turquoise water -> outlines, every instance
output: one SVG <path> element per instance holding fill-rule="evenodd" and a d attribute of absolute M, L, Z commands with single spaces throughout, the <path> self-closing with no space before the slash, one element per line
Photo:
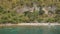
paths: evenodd
<path fill-rule="evenodd" d="M 17 26 L 15 27 L 4 27 L 0 28 L 0 34 L 60 34 L 60 26 L 49 26 L 51 27 L 47 26 Z"/>

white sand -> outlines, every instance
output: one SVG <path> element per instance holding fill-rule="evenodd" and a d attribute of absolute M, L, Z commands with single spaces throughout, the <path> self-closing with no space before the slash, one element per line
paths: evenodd
<path fill-rule="evenodd" d="M 60 25 L 59 23 L 20 23 L 16 24 L 0 24 L 0 26 L 11 26 L 15 25 L 22 26 L 45 26 L 52 25 L 52 26 L 56 25 Z"/>
<path fill-rule="evenodd" d="M 60 25 L 59 23 L 20 23 L 16 25 L 27 25 L 38 26 L 45 25 L 43 26 L 52 25 Z"/>

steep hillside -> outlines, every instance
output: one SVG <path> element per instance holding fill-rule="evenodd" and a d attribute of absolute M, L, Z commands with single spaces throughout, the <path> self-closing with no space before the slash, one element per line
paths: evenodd
<path fill-rule="evenodd" d="M 21 22 L 27 23 L 31 23 L 31 22 L 35 23 L 40 22 L 38 23 L 47 22 L 54 23 L 55 22 L 59 22 L 60 24 L 60 0 L 0 0 L 0 23 L 23 23 Z"/>

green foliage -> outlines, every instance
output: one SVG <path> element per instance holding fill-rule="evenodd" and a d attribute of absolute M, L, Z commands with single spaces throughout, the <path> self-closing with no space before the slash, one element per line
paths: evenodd
<path fill-rule="evenodd" d="M 39 11 L 39 15 L 43 15 L 44 13 L 44 11 Z"/>
<path fill-rule="evenodd" d="M 43 18 L 39 18 L 41 17 L 37 18 L 37 20 L 40 24 L 43 20 Z"/>
<path fill-rule="evenodd" d="M 55 13 L 57 14 L 60 14 L 60 8 L 58 11 L 57 9 Z"/>
<path fill-rule="evenodd" d="M 54 23 L 55 22 L 55 18 L 49 18 L 48 17 L 47 22 Z"/>
<path fill-rule="evenodd" d="M 60 4 L 59 4 L 60 2 L 58 3 L 57 2 L 53 2 L 49 0 L 3 0 L 4 1 L 0 0 L 0 23 L 22 23 L 23 22 L 23 23 L 30 23 L 30 22 L 38 21 L 38 22 L 51 22 L 52 23 L 52 22 L 59 22 L 60 23 L 60 16 L 59 15 L 60 14 Z M 56 16 L 53 17 L 48 17 L 48 15 L 44 14 L 44 11 L 41 10 L 41 11 L 38 12 L 39 11 L 29 12 L 29 11 L 27 11 L 21 14 L 17 13 L 14 9 L 17 7 L 18 8 L 19 7 L 29 6 L 29 7 L 32 7 L 33 6 L 33 3 L 36 3 L 39 6 L 43 7 L 43 6 L 51 6 L 51 5 L 55 5 L 58 9 L 57 9 L 55 14 L 57 14 Z M 56 4 L 56 5 L 55 5 Z"/>
<path fill-rule="evenodd" d="M 54 17 L 56 22 L 60 23 L 60 15 L 58 14 Z"/>

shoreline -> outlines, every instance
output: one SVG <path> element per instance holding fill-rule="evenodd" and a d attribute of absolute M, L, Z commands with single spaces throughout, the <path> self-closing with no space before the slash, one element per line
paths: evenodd
<path fill-rule="evenodd" d="M 0 24 L 0 26 L 46 26 L 51 25 L 52 26 L 56 25 L 60 25 L 60 23 L 19 23 L 17 24 Z"/>

